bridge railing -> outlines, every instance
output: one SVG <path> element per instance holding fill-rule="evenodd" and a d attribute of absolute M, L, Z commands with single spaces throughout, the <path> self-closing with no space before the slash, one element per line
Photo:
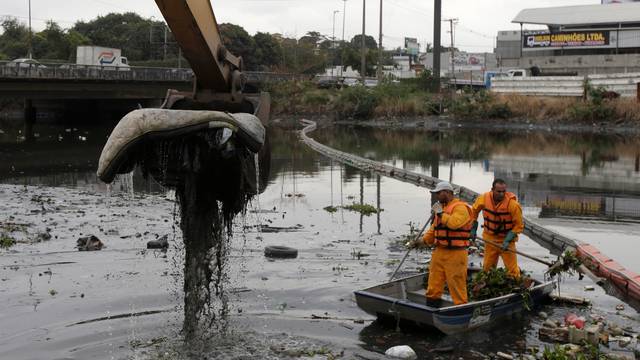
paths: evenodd
<path fill-rule="evenodd" d="M 175 68 L 103 66 L 68 64 L 56 64 L 52 63 L 36 64 L 9 62 L 0 62 L 0 78 L 11 79 L 49 79 L 62 80 L 66 79 L 73 80 L 103 80 L 126 81 L 155 81 L 188 82 L 193 80 L 193 73 L 191 69 L 186 68 L 180 69 Z"/>
<path fill-rule="evenodd" d="M 33 79 L 72 80 L 93 80 L 136 81 L 191 82 L 195 76 L 191 68 L 171 68 L 123 66 L 103 66 L 57 63 L 20 63 L 5 61 L 0 61 L 0 79 L 20 79 L 29 80 Z M 245 71 L 243 73 L 247 81 L 252 83 L 279 82 L 297 80 L 310 80 L 310 75 L 287 73 Z"/>

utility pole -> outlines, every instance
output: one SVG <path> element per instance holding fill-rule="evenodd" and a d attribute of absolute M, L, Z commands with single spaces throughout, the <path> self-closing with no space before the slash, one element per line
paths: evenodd
<path fill-rule="evenodd" d="M 334 74 L 335 62 L 335 17 L 338 12 L 339 14 L 339 10 L 334 10 L 333 13 L 333 28 L 332 33 L 331 54 L 331 59 L 332 57 L 331 66 L 332 66 L 331 71 L 331 75 L 333 78 Z"/>
<path fill-rule="evenodd" d="M 378 56 L 377 75 L 378 81 L 381 82 L 383 77 L 383 71 L 382 67 L 383 57 L 383 49 L 382 45 L 383 39 L 383 0 L 380 0 L 380 4 L 379 25 L 379 31 L 378 52 Z"/>
<path fill-rule="evenodd" d="M 168 27 L 165 23 L 164 28 L 164 36 L 163 53 L 163 61 L 166 61 L 167 53 L 167 27 Z"/>
<path fill-rule="evenodd" d="M 29 48 L 28 52 L 28 58 L 31 59 L 32 59 L 33 54 L 32 39 L 32 32 L 31 13 L 31 0 L 29 0 L 28 3 L 29 23 L 29 35 L 28 39 L 29 45 L 28 43 Z"/>
<path fill-rule="evenodd" d="M 453 76 L 454 84 L 454 88 L 457 88 L 457 82 L 455 72 L 455 56 L 454 45 L 455 41 L 454 32 L 454 25 L 457 24 L 458 20 L 457 18 L 453 18 L 451 19 L 447 19 L 442 21 L 449 22 L 450 24 L 451 44 L 450 47 L 451 69 L 451 75 Z"/>
<path fill-rule="evenodd" d="M 344 60 L 344 49 L 345 33 L 346 5 L 347 0 L 343 0 L 343 20 L 342 33 L 341 54 L 341 59 L 340 74 L 341 78 L 343 76 Z"/>
<path fill-rule="evenodd" d="M 440 61 L 441 39 L 441 4 L 442 0 L 434 0 L 434 32 L 433 65 L 434 87 L 433 91 L 440 92 Z"/>
<path fill-rule="evenodd" d="M 363 0 L 363 10 L 362 27 L 361 50 L 361 70 L 362 84 L 364 85 L 365 84 L 366 74 L 366 52 L 367 52 L 365 40 L 366 34 L 365 35 L 366 7 L 366 0 Z"/>

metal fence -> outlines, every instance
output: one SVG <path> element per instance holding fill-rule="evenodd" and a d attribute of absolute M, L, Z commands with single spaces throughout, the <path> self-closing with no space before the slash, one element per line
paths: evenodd
<path fill-rule="evenodd" d="M 581 97 L 584 93 L 584 88 L 586 80 L 591 86 L 598 87 L 603 87 L 608 90 L 618 93 L 624 97 L 633 97 L 637 96 L 638 83 L 640 83 L 640 73 L 619 73 L 617 74 L 605 74 L 582 76 L 548 76 L 516 78 L 497 77 L 492 79 L 491 91 L 498 93 L 507 93 L 525 95 L 552 96 Z"/>

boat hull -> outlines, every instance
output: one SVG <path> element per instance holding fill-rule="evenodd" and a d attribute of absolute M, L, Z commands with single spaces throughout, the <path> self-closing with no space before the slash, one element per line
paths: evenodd
<path fill-rule="evenodd" d="M 358 306 L 371 315 L 385 318 L 392 317 L 399 321 L 409 321 L 421 326 L 433 327 L 446 334 L 452 334 L 469 331 L 494 323 L 502 319 L 514 317 L 521 313 L 528 308 L 532 308 L 547 299 L 555 287 L 553 282 L 538 282 L 531 288 L 527 299 L 521 294 L 511 294 L 491 299 L 460 305 L 453 305 L 437 308 L 426 305 L 423 288 L 421 299 L 420 292 L 416 290 L 416 286 L 425 283 L 425 273 L 362 290 L 355 292 L 356 301 Z"/>

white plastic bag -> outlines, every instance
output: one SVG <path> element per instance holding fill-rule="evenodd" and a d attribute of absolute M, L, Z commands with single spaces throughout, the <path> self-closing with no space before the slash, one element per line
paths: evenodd
<path fill-rule="evenodd" d="M 399 359 L 403 359 L 412 360 L 417 358 L 417 354 L 415 352 L 411 347 L 404 345 L 400 346 L 396 346 L 389 349 L 384 353 L 388 357 Z"/>

